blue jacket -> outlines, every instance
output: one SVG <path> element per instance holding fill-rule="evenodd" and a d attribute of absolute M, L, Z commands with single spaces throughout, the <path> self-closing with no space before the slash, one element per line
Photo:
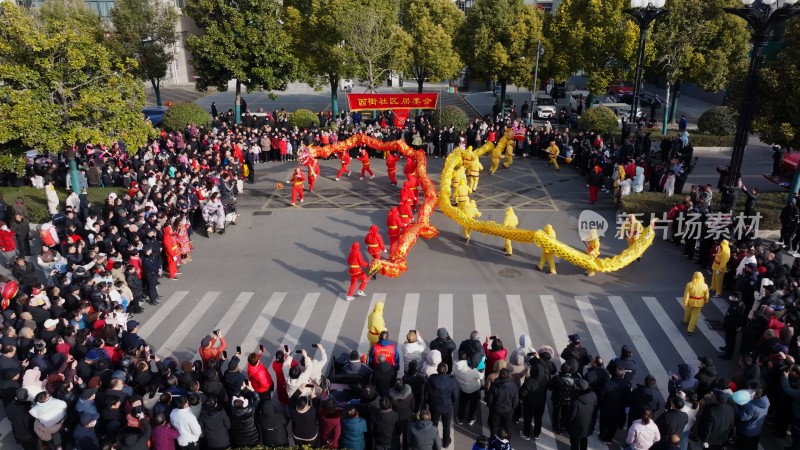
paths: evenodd
<path fill-rule="evenodd" d="M 752 437 L 759 436 L 762 432 L 762 428 L 765 421 L 770 404 L 769 399 L 765 396 L 755 399 L 744 405 L 734 404 L 736 415 L 736 425 L 737 434 L 747 437 Z"/>
<path fill-rule="evenodd" d="M 73 432 L 74 442 L 77 449 L 84 450 L 100 450 L 100 445 L 94 429 L 85 427 L 79 424 L 76 427 Z"/>
<path fill-rule="evenodd" d="M 365 434 L 368 431 L 365 419 L 358 417 L 353 418 L 347 417 L 343 417 L 341 421 L 342 430 L 341 441 L 341 447 L 353 450 L 365 450 Z"/>

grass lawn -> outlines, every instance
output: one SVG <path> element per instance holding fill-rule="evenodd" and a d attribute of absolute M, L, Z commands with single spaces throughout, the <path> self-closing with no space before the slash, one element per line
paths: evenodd
<path fill-rule="evenodd" d="M 0 187 L 0 192 L 8 205 L 12 206 L 17 198 L 22 197 L 28 210 L 31 223 L 43 223 L 50 220 L 50 216 L 47 209 L 47 204 L 44 189 L 38 189 L 31 187 L 21 187 L 17 188 L 7 187 Z M 108 197 L 109 193 L 113 192 L 120 194 L 126 191 L 124 188 L 101 188 L 89 188 L 88 193 L 89 200 L 94 208 L 98 211 Z M 57 191 L 60 201 L 60 210 L 63 211 L 65 199 L 69 196 L 69 192 L 63 189 L 58 189 Z"/>
<path fill-rule="evenodd" d="M 668 198 L 664 193 L 641 192 L 629 195 L 622 198 L 620 210 L 629 213 L 644 213 L 643 222 L 649 223 L 651 213 L 659 217 L 671 209 L 673 201 L 681 201 L 684 197 L 678 194 Z M 760 194 L 755 210 L 762 215 L 758 230 L 777 230 L 781 229 L 780 213 L 786 202 L 787 194 L 783 192 L 766 192 Z M 745 195 L 739 194 L 735 214 L 743 212 L 745 201 Z M 714 192 L 712 206 L 714 210 L 718 210 L 721 196 L 718 192 Z"/>

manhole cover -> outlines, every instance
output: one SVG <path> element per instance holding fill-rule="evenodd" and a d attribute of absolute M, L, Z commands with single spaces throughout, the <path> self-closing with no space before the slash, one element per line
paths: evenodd
<path fill-rule="evenodd" d="M 267 216 L 272 215 L 273 212 L 271 211 L 257 211 L 253 212 L 254 217 L 255 216 Z"/>
<path fill-rule="evenodd" d="M 722 325 L 721 321 L 715 320 L 707 320 L 706 318 L 705 322 L 712 331 L 718 331 L 722 330 Z"/>
<path fill-rule="evenodd" d="M 521 272 L 518 270 L 510 268 L 504 268 L 498 272 L 501 277 L 506 278 L 516 278 L 521 276 Z"/>

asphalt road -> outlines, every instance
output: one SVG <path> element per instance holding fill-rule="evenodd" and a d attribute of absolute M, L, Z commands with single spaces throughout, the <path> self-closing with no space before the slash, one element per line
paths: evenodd
<path fill-rule="evenodd" d="M 195 357 L 201 337 L 220 327 L 231 346 L 242 345 L 244 352 L 254 351 L 260 342 L 267 348 L 266 363 L 280 344 L 309 349 L 319 341 L 330 357 L 353 349 L 368 350 L 364 323 L 375 301 L 385 301 L 385 320 L 393 340 L 416 328 L 427 342 L 439 327 L 446 327 L 455 341 L 464 340 L 472 330 L 502 338 L 507 348 L 515 348 L 519 335 L 529 333 L 536 347 L 551 345 L 559 352 L 566 346 L 568 334 L 579 333 L 590 353 L 604 356 L 608 362 L 626 344 L 632 346 L 639 365 L 635 381 L 640 383 L 647 373 L 655 374 L 662 394 L 666 392 L 667 378 L 680 362 L 697 363 L 697 355 L 716 356 L 723 337 L 704 320 L 721 320 L 724 305 L 716 301 L 706 306 L 696 334 L 690 338 L 683 332 L 680 296 L 696 265 L 688 263 L 674 246 L 657 241 L 640 262 L 616 273 L 586 277 L 580 269 L 557 260 L 558 275 L 552 276 L 533 270 L 540 253 L 535 246 L 515 244 L 513 257 L 503 255 L 501 239 L 474 233 L 470 244 L 465 244 L 459 227 L 437 211 L 430 222 L 441 232 L 434 240 L 419 240 L 408 255 L 409 271 L 397 279 L 380 278 L 367 285 L 367 297 L 344 302 L 348 280 L 345 260 L 351 242 L 362 240 L 372 222 L 384 228 L 387 204 L 396 203 L 396 194 L 388 185 L 382 160 L 375 160 L 376 179 L 363 181 L 353 177 L 334 182 L 337 161 L 323 161 L 318 193 L 310 194 L 302 207 L 288 207 L 287 192 L 274 187 L 291 170 L 292 162 L 256 165 L 257 185 L 248 185 L 253 195 L 240 196 L 241 220 L 223 236 L 195 236 L 195 250 L 179 281 L 164 281 L 160 289 L 165 298 L 160 307 L 146 307 L 141 334 L 164 356 L 174 355 L 181 360 Z M 521 228 L 539 228 L 552 223 L 562 241 L 581 249 L 583 245 L 576 230 L 578 214 L 589 205 L 585 185 L 568 167 L 556 172 L 541 161 L 516 160 L 512 168 L 481 177 L 477 198 L 483 219 L 501 221 L 505 205 L 516 206 Z M 484 406 L 480 422 L 472 427 L 455 425 L 454 449 L 470 448 L 476 435 L 487 432 Z M 546 430 L 536 444 L 523 441 L 515 434 L 511 438 L 515 448 L 566 449 L 569 441 Z M 603 257 L 624 249 L 625 242 L 607 236 L 602 243 Z M 613 205 L 607 196 L 594 209 L 614 224 Z M 720 360 L 721 374 L 732 373 L 734 366 Z M 432 159 L 430 172 L 439 173 L 442 159 Z M 591 449 L 604 448 L 594 436 L 590 441 Z M 353 207 L 348 190 L 360 201 Z M 2 445 L 10 445 L 5 427 Z M 322 201 L 328 192 L 333 201 Z"/>

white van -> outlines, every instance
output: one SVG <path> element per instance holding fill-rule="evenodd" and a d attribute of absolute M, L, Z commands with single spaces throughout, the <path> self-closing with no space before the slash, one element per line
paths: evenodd
<path fill-rule="evenodd" d="M 615 103 L 599 102 L 597 103 L 593 103 L 592 107 L 602 106 L 606 107 L 610 109 L 614 112 L 617 117 L 621 126 L 623 116 L 626 120 L 630 118 L 631 110 L 632 106 L 624 103 Z M 645 116 L 643 116 L 641 108 L 637 108 L 637 118 L 641 118 Z"/>

